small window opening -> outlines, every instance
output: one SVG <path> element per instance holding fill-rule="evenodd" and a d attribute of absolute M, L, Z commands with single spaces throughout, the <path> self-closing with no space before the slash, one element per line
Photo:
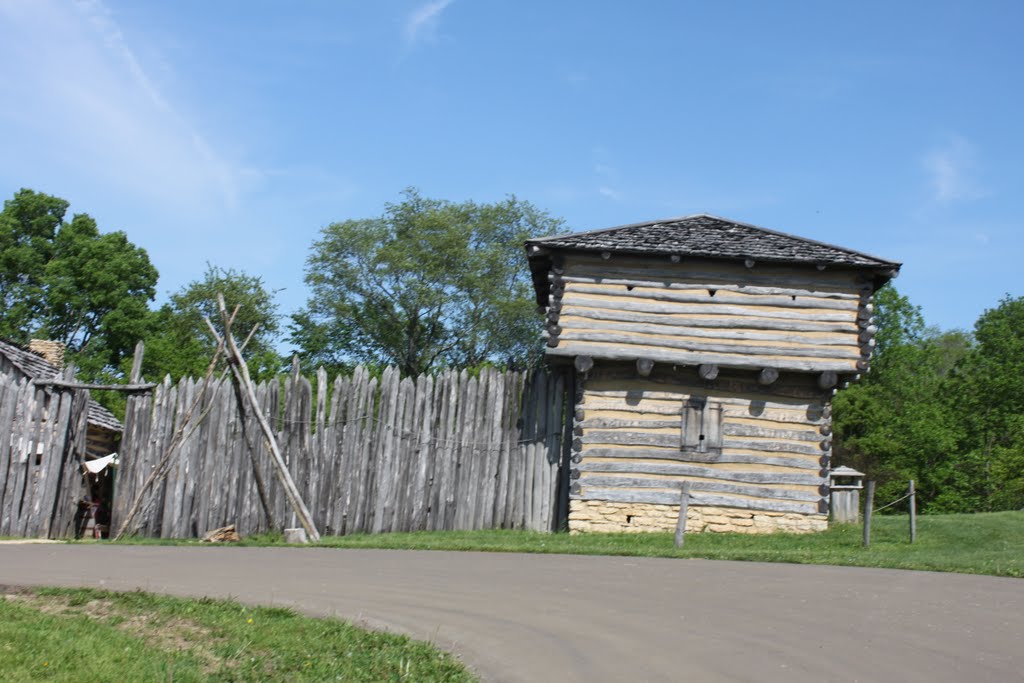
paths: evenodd
<path fill-rule="evenodd" d="M 717 290 L 715 289 L 707 289 L 709 296 L 714 297 L 717 292 Z"/>
<path fill-rule="evenodd" d="M 626 287 L 628 291 L 632 291 L 634 289 L 634 285 L 626 285 Z"/>
<path fill-rule="evenodd" d="M 791 298 L 794 302 L 796 299 L 796 295 L 792 295 Z"/>
<path fill-rule="evenodd" d="M 627 515 L 626 518 L 626 524 L 632 524 L 634 517 L 634 515 Z"/>

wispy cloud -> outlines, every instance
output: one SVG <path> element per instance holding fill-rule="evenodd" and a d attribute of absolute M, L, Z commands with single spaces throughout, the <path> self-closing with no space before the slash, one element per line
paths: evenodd
<path fill-rule="evenodd" d="M 201 131 L 201 124 L 181 112 L 195 109 L 163 91 L 132 45 L 148 45 L 148 37 L 124 31 L 109 8 L 99 0 L 86 0 L 72 4 L 43 0 L 0 4 L 0 69 L 5 75 L 5 96 L 0 103 L 0 123 L 15 137 L 31 140 L 36 162 L 50 168 L 50 175 L 62 170 L 138 195 L 175 203 L 235 206 L 245 180 L 241 170 L 223 156 Z M 16 139 L 0 155 L 25 153 Z"/>
<path fill-rule="evenodd" d="M 419 6 L 408 15 L 404 27 L 404 33 L 407 44 L 413 45 L 426 40 L 431 41 L 436 40 L 440 17 L 444 10 L 454 2 L 454 0 L 434 0 Z"/>
<path fill-rule="evenodd" d="M 617 168 L 610 161 L 611 155 L 608 150 L 601 146 L 592 148 L 592 155 L 594 159 L 593 173 L 597 176 L 599 186 L 597 192 L 601 195 L 614 201 L 622 201 L 626 196 L 616 187 L 620 180 L 620 174 Z"/>
<path fill-rule="evenodd" d="M 928 177 L 932 200 L 944 204 L 959 201 L 978 199 L 986 194 L 976 179 L 977 155 L 974 146 L 962 136 L 953 136 L 944 144 L 928 152 L 922 161 L 923 167 Z"/>

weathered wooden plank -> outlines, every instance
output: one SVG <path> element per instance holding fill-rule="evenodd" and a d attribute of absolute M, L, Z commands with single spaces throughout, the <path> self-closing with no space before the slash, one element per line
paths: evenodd
<path fill-rule="evenodd" d="M 580 331 L 570 328 L 563 331 L 560 337 L 563 343 L 582 341 L 597 343 L 601 342 L 627 345 L 646 348 L 650 346 L 659 348 L 716 354 L 738 354 L 771 357 L 788 357 L 807 359 L 844 359 L 854 360 L 860 357 L 859 350 L 855 345 L 840 347 L 802 346 L 762 346 L 741 343 L 731 344 L 712 343 L 691 339 L 668 332 L 643 336 L 634 331 L 623 333 L 600 331 Z M 705 364 L 718 363 L 706 359 Z"/>
<path fill-rule="evenodd" d="M 638 287 L 655 287 L 667 289 L 698 290 L 714 289 L 720 292 L 737 292 L 754 295 L 773 295 L 833 299 L 858 302 L 860 298 L 858 294 L 849 292 L 820 290 L 809 288 L 779 287 L 738 284 L 726 277 L 713 281 L 709 278 L 690 280 L 682 280 L 674 278 L 657 278 L 645 277 L 646 271 L 638 270 L 631 273 L 618 271 L 621 275 L 610 276 L 600 273 L 588 275 L 582 273 L 563 276 L 563 281 L 567 283 L 593 284 L 616 285 Z"/>
<path fill-rule="evenodd" d="M 782 370 L 809 372 L 832 370 L 843 373 L 856 372 L 855 361 L 824 358 L 817 360 L 804 360 L 791 356 L 774 357 L 752 354 L 746 351 L 728 354 L 678 349 L 669 349 L 635 344 L 637 340 L 619 335 L 606 335 L 617 340 L 595 340 L 573 339 L 565 340 L 557 347 L 547 349 L 547 355 L 572 357 L 582 355 L 589 355 L 609 360 L 620 360 L 634 362 L 639 356 L 673 364 L 692 365 L 708 362 L 739 369 L 757 369 L 765 367 L 773 367 Z"/>
<path fill-rule="evenodd" d="M 477 378 L 468 378 L 463 396 L 462 414 L 459 426 L 459 453 L 455 516 L 453 529 L 462 530 L 470 528 L 472 517 L 471 505 L 473 496 L 471 475 L 473 459 L 473 444 L 476 413 L 478 406 L 479 382 Z"/>
<path fill-rule="evenodd" d="M 724 493 L 763 498 L 817 503 L 823 497 L 818 490 L 806 490 L 784 489 L 773 487 L 727 483 L 715 481 L 698 480 L 691 480 L 691 490 L 718 493 Z M 676 488 L 678 482 L 674 480 L 654 479 L 647 477 L 625 476 L 606 476 L 592 474 L 582 476 L 578 481 L 583 487 L 607 489 L 632 489 L 643 488 L 666 489 Z"/>
<path fill-rule="evenodd" d="M 562 316 L 560 336 L 565 337 L 565 332 L 579 330 L 615 332 L 642 335 L 665 336 L 696 339 L 710 339 L 728 342 L 735 342 L 735 346 L 743 346 L 742 342 L 778 342 L 789 346 L 769 348 L 785 348 L 796 349 L 813 348 L 819 346 L 830 347 L 837 346 L 854 349 L 860 354 L 860 345 L 852 330 L 846 333 L 833 333 L 826 336 L 812 336 L 808 333 L 792 332 L 762 332 L 743 329 L 727 329 L 721 328 L 701 329 L 687 320 L 661 320 L 655 323 L 639 322 L 599 321 L 591 320 L 583 316 L 577 316 L 574 312 L 571 316 Z"/>
<path fill-rule="evenodd" d="M 586 460 L 576 466 L 582 472 L 593 472 L 651 474 L 687 477 L 697 477 L 725 481 L 764 484 L 777 484 L 820 485 L 824 480 L 823 476 L 805 473 L 762 471 L 757 472 L 729 470 L 679 463 L 625 462 L 596 462 Z"/>
<path fill-rule="evenodd" d="M 582 445 L 603 444 L 632 445 L 639 446 L 658 446 L 679 448 L 681 444 L 680 432 L 668 433 L 657 433 L 621 430 L 586 430 L 582 437 Z"/>
<path fill-rule="evenodd" d="M 577 307 L 586 308 L 603 308 L 642 313 L 689 315 L 705 316 L 709 315 L 734 316 L 742 320 L 767 319 L 813 322 L 852 323 L 856 320 L 856 312 L 801 312 L 797 310 L 759 309 L 733 304 L 689 304 L 650 298 L 641 301 L 630 297 L 601 299 L 597 296 L 567 292 L 563 298 L 562 314 L 566 315 Z"/>
<path fill-rule="evenodd" d="M 695 492 L 691 492 L 690 503 L 694 506 L 710 506 L 742 509 L 746 510 L 813 515 L 819 515 L 819 504 L 761 499 L 754 499 Z M 647 490 L 587 489 L 583 493 L 573 495 L 573 499 L 672 505 L 678 504 L 679 493 L 677 489 L 663 491 Z"/>
<path fill-rule="evenodd" d="M 393 487 L 392 471 L 395 454 L 396 424 L 398 417 L 398 403 L 400 398 L 398 370 L 391 368 L 386 368 L 382 377 L 379 422 L 379 448 L 375 470 L 376 474 L 376 490 L 374 499 L 374 514 L 371 528 L 374 534 L 390 530 L 388 517 Z"/>
<path fill-rule="evenodd" d="M 629 291 L 620 286 L 582 283 L 569 284 L 565 295 L 573 294 L 594 295 L 629 298 L 635 300 L 648 300 L 690 304 L 705 304 L 768 307 L 772 308 L 855 311 L 859 308 L 859 302 L 855 300 L 790 295 L 786 296 L 741 293 L 737 290 L 723 290 L 717 287 L 699 289 L 695 287 L 667 287 L 650 282 L 633 285 Z M 708 292 L 715 292 L 714 296 Z"/>
<path fill-rule="evenodd" d="M 801 269 L 775 266 L 771 264 L 759 264 L 757 273 L 741 267 L 731 267 L 726 264 L 708 264 L 703 268 L 695 262 L 673 267 L 659 267 L 649 261 L 630 259 L 620 259 L 614 264 L 575 256 L 571 263 L 567 263 L 565 277 L 583 275 L 613 277 L 628 276 L 647 281 L 657 278 L 697 282 L 720 282 L 724 284 L 774 286 L 792 288 L 800 287 L 817 292 L 832 290 L 840 292 L 857 292 L 854 273 L 850 271 L 834 271 L 830 274 L 814 271 L 809 268 Z"/>
<path fill-rule="evenodd" d="M 772 318 L 725 316 L 705 316 L 697 314 L 682 314 L 666 311 L 647 312 L 624 309 L 586 306 L 578 303 L 569 311 L 565 312 L 566 317 L 600 321 L 684 326 L 704 330 L 742 330 L 787 333 L 807 333 L 858 335 L 862 332 L 855 321 L 804 321 Z"/>
<path fill-rule="evenodd" d="M 37 535 L 41 538 L 54 538 L 55 506 L 59 498 L 59 489 L 62 479 L 61 472 L 65 457 L 65 446 L 73 428 L 71 423 L 73 418 L 72 410 L 75 396 L 70 392 L 61 392 L 50 397 L 50 409 L 48 418 L 51 428 L 51 436 L 46 444 L 44 468 L 40 475 L 46 486 L 44 494 L 40 502 L 41 525 Z M 5 433 L 4 424 L 0 418 L 0 434 Z M 3 455 L 0 453 L 0 470 L 3 469 Z M 0 497 L 4 486 L 0 482 Z"/>
<path fill-rule="evenodd" d="M 480 505 L 481 513 L 479 528 L 488 529 L 495 528 L 497 516 L 495 510 L 495 502 L 497 497 L 499 470 L 503 441 L 505 404 L 509 375 L 492 369 L 490 382 L 491 388 L 489 399 L 490 414 L 488 420 L 490 427 L 486 434 L 488 445 L 486 456 Z"/>
<path fill-rule="evenodd" d="M 821 456 L 814 458 L 799 456 L 792 457 L 756 454 L 737 453 L 726 450 L 720 453 L 704 453 L 682 452 L 675 448 L 599 448 L 589 447 L 582 451 L 582 456 L 586 458 L 618 458 L 668 460 L 688 463 L 731 464 L 749 464 L 778 466 L 818 471 L 824 467 Z"/>
<path fill-rule="evenodd" d="M 640 402 L 651 401 L 669 401 L 678 402 L 694 393 L 707 393 L 707 390 L 701 390 L 694 387 L 678 385 L 673 392 L 668 385 L 659 389 L 646 388 L 639 386 L 627 389 L 603 388 L 605 386 L 616 386 L 616 384 L 593 381 L 593 386 L 588 386 L 584 399 L 588 404 L 592 399 L 612 399 L 623 402 L 617 405 L 635 405 L 637 410 L 648 410 L 639 406 Z M 736 406 L 747 410 L 776 409 L 821 411 L 823 403 L 800 396 L 788 397 L 781 393 L 772 393 L 768 399 L 764 393 L 734 394 L 730 395 L 724 392 L 720 386 L 725 381 L 717 380 L 714 394 L 715 400 L 726 406 Z"/>
<path fill-rule="evenodd" d="M 409 528 L 414 531 L 427 530 L 427 518 L 430 501 L 430 480 L 433 475 L 436 453 L 432 441 L 434 436 L 435 416 L 434 412 L 437 400 L 434 377 L 428 374 L 420 376 L 417 380 L 417 399 L 419 410 L 417 425 L 417 441 L 415 454 L 415 473 L 411 495 L 410 523 Z"/>
<path fill-rule="evenodd" d="M 444 518 L 441 509 L 443 502 L 442 488 L 444 476 L 446 445 L 446 431 L 449 418 L 449 403 L 448 396 L 450 389 L 451 371 L 444 371 L 438 375 L 434 384 L 434 402 L 432 423 L 430 427 L 428 446 L 431 454 L 431 462 L 429 467 L 424 511 L 425 515 L 425 530 L 438 530 L 438 520 Z"/>
<path fill-rule="evenodd" d="M 740 436 L 766 438 L 793 441 L 801 441 L 819 443 L 822 437 L 817 431 L 769 428 L 727 422 L 723 427 L 724 434 L 728 436 Z"/>

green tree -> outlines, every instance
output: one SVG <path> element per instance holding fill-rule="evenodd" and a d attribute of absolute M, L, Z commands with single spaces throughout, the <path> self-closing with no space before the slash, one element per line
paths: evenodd
<path fill-rule="evenodd" d="M 911 478 L 916 482 L 922 510 L 952 508 L 967 486 L 957 455 L 957 447 L 963 436 L 963 428 L 946 388 L 951 369 L 970 349 L 970 338 L 960 331 L 944 332 L 927 328 L 920 310 L 890 285 L 877 292 L 875 300 L 878 344 L 870 372 L 858 383 L 839 393 L 833 404 L 836 464 L 847 464 L 863 471 L 878 483 L 878 499 L 885 502 L 899 497 Z"/>
<path fill-rule="evenodd" d="M 154 296 L 158 274 L 144 250 L 132 244 L 123 232 L 100 233 L 94 220 L 86 214 L 77 214 L 69 221 L 63 220 L 68 204 L 63 200 L 29 190 L 21 190 L 4 207 L 0 220 L 0 293 L 4 309 L 0 313 L 4 335 L 21 342 L 36 336 L 62 342 L 68 347 L 70 360 L 80 366 L 83 376 L 92 376 L 119 363 L 142 335 L 149 302 Z"/>
<path fill-rule="evenodd" d="M 207 317 L 221 330 L 217 293 L 223 293 L 229 312 L 240 306 L 232 328 L 239 345 L 255 329 L 244 354 L 254 377 L 258 380 L 273 376 L 282 368 L 282 361 L 275 349 L 275 343 L 279 337 L 278 307 L 272 290 L 268 290 L 262 279 L 234 269 L 224 269 L 208 264 L 203 277 L 187 284 L 169 297 L 168 303 L 151 313 L 147 321 L 146 348 L 143 365 L 143 375 L 158 380 L 169 374 L 174 381 L 184 376 L 200 377 L 204 373 L 217 346 L 204 321 Z"/>
<path fill-rule="evenodd" d="M 987 310 L 977 320 L 974 331 L 975 347 L 957 366 L 950 385 L 950 394 L 955 402 L 958 417 L 965 426 L 959 449 L 964 455 L 962 468 L 970 477 L 973 486 L 966 492 L 976 509 L 1002 510 L 1024 508 L 1024 298 L 1006 296 L 995 308 Z"/>
<path fill-rule="evenodd" d="M 43 282 L 46 266 L 53 255 L 53 243 L 58 229 L 62 224 L 69 205 L 67 201 L 22 188 L 11 200 L 6 200 L 0 215 L 0 337 L 25 344 L 37 326 L 39 317 L 44 309 L 45 293 Z"/>
<path fill-rule="evenodd" d="M 348 220 L 327 226 L 313 245 L 307 262 L 306 281 L 312 292 L 306 307 L 292 317 L 290 341 L 298 347 L 304 362 L 337 368 L 353 361 L 394 365 L 410 376 L 443 366 L 474 366 L 488 361 L 509 366 L 525 363 L 539 347 L 539 321 L 535 313 L 523 243 L 527 238 L 550 234 L 562 227 L 562 221 L 514 197 L 494 204 L 458 203 L 425 198 L 410 188 L 398 204 L 388 204 L 379 218 Z"/>

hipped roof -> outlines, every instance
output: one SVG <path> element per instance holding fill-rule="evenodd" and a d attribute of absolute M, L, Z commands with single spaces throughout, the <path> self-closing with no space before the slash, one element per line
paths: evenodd
<path fill-rule="evenodd" d="M 637 255 L 694 257 L 828 267 L 863 269 L 872 271 L 876 288 L 898 274 L 900 263 L 842 247 L 707 214 L 696 215 L 637 223 L 597 230 L 529 240 L 526 244 L 538 300 L 543 306 L 547 301 L 549 288 L 547 274 L 551 264 L 551 251 L 600 252 Z"/>

